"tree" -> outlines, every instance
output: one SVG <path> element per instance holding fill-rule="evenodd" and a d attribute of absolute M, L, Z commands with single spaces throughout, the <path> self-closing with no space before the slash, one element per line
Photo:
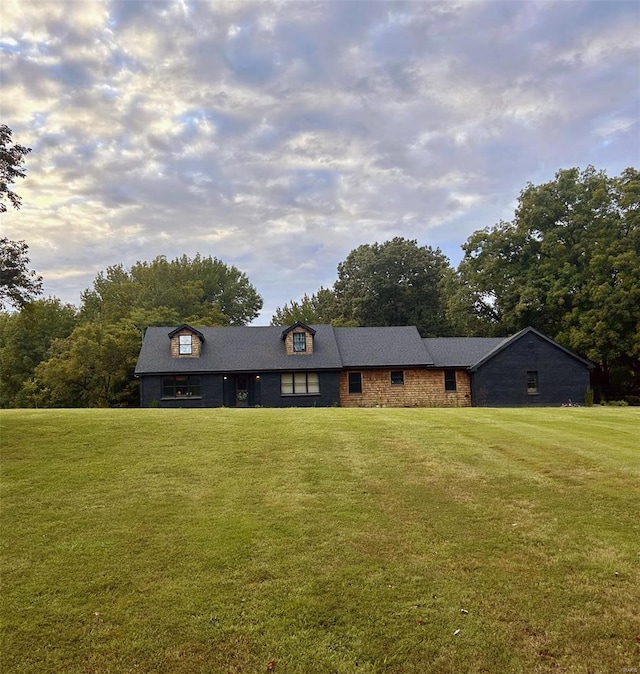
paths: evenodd
<path fill-rule="evenodd" d="M 22 307 L 42 292 L 42 278 L 33 271 L 28 269 L 29 261 L 27 244 L 23 241 L 12 241 L 3 236 L 0 240 L 0 308 L 4 308 L 7 302 L 17 307 Z"/>
<path fill-rule="evenodd" d="M 124 320 L 114 324 L 91 323 L 79 326 L 65 339 L 55 340 L 51 347 L 51 357 L 36 367 L 34 377 L 25 387 L 24 395 L 32 406 L 45 407 L 106 407 L 135 405 L 138 401 L 138 384 L 132 375 L 141 345 L 141 332 L 129 321 Z"/>
<path fill-rule="evenodd" d="M 416 241 L 397 237 L 382 244 L 363 245 L 352 251 L 338 267 L 338 279 L 334 285 L 337 310 L 342 319 L 356 321 L 360 326 L 416 325 L 423 337 L 444 335 L 448 333 L 445 292 L 447 276 L 450 272 L 449 260 L 441 251 L 427 246 L 418 246 Z"/>
<path fill-rule="evenodd" d="M 278 307 L 271 321 L 271 325 L 284 326 L 293 325 L 297 320 L 308 325 L 315 324 L 329 324 L 337 318 L 335 296 L 331 290 L 321 287 L 316 293 L 309 296 L 305 294 L 300 302 L 292 301 L 282 307 Z"/>
<path fill-rule="evenodd" d="M 26 305 L 18 312 L 10 314 L 0 314 L 2 321 L 0 325 L 0 370 L 3 374 L 0 378 L 0 407 L 20 407 L 24 402 L 21 395 L 23 386 L 34 373 L 37 366 L 48 357 L 52 342 L 57 339 L 63 339 L 69 336 L 77 324 L 76 309 L 71 305 L 61 303 L 59 299 L 50 298 L 43 300 L 37 300 Z"/>
<path fill-rule="evenodd" d="M 26 172 L 23 166 L 24 158 L 32 149 L 21 145 L 12 143 L 12 130 L 6 125 L 0 123 L 0 213 L 6 212 L 7 208 L 4 202 L 7 198 L 14 208 L 19 209 L 21 204 L 21 198 L 14 192 L 10 188 L 17 178 L 25 178 Z"/>
<path fill-rule="evenodd" d="M 196 255 L 193 259 L 183 256 L 170 261 L 161 255 L 150 262 L 138 262 L 128 270 L 121 265 L 113 266 L 98 274 L 91 289 L 83 292 L 81 312 L 83 320 L 112 323 L 131 316 L 139 327 L 155 324 L 160 320 L 168 324 L 187 322 L 203 325 L 243 325 L 256 318 L 262 306 L 262 299 L 246 276 L 235 267 L 227 265 L 215 258 Z"/>
<path fill-rule="evenodd" d="M 514 332 L 530 324 L 597 363 L 600 371 L 602 386 L 609 391 L 627 392 L 640 377 L 640 255 L 640 173 L 631 167 L 614 179 L 589 167 L 582 172 L 577 168 L 559 171 L 553 181 L 539 186 L 527 185 L 520 195 L 514 219 L 474 233 L 463 246 L 465 256 L 458 269 L 460 282 L 459 291 L 464 296 L 468 310 L 482 322 L 503 333 Z M 625 384 L 612 382 L 613 371 L 622 372 Z"/>

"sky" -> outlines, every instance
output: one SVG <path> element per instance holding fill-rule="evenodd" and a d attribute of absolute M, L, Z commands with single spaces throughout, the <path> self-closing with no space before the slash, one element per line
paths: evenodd
<path fill-rule="evenodd" d="M 25 162 L 28 176 L 13 187 L 23 200 L 22 208 L 2 215 L 2 236 L 28 243 L 31 266 L 44 278 L 44 293 L 76 305 L 98 273 L 115 264 L 131 265 L 160 256 L 209 255 L 244 272 L 265 301 L 256 325 L 267 325 L 277 307 L 335 283 L 338 265 L 356 247 L 401 236 L 443 251 L 455 267 L 463 256 L 462 245 L 475 230 L 513 219 L 519 193 L 527 184 L 551 181 L 558 170 L 592 165 L 612 176 L 640 163 L 640 3 L 633 1 L 485 1 L 374 2 L 76 1 L 2 0 L 0 121 L 13 129 L 13 141 L 33 148 Z"/>

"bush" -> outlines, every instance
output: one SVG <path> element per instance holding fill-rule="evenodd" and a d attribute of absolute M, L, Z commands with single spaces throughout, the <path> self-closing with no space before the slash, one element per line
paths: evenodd
<path fill-rule="evenodd" d="M 594 403 L 594 393 L 593 389 L 590 387 L 586 390 L 585 397 L 585 406 L 590 407 L 592 407 Z"/>

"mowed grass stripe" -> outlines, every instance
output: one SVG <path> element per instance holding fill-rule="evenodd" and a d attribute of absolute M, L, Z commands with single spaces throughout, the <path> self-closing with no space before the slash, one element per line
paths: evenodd
<path fill-rule="evenodd" d="M 636 409 L 571 408 L 527 410 L 337 410 L 82 410 L 8 411 L 2 413 L 2 668 L 14 672 L 264 672 L 273 660 L 279 672 L 610 672 L 640 665 L 638 605 L 640 581 L 640 454 L 637 440 L 640 418 Z"/>

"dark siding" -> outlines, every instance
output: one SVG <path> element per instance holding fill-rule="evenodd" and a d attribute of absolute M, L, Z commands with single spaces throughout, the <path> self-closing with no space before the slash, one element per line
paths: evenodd
<path fill-rule="evenodd" d="M 172 408 L 181 407 L 187 408 L 218 407 L 223 406 L 223 380 L 221 375 L 213 374 L 200 374 L 201 398 L 187 398 L 162 400 L 162 375 L 147 375 L 141 376 L 141 407 L 149 407 L 156 400 L 160 407 L 168 407 Z"/>
<path fill-rule="evenodd" d="M 572 401 L 582 404 L 590 379 L 589 369 L 581 362 L 553 344 L 535 334 L 528 333 L 504 349 L 481 366 L 472 376 L 472 398 L 474 406 L 555 406 Z M 538 375 L 538 394 L 527 393 L 527 371 L 536 371 Z"/>
<path fill-rule="evenodd" d="M 320 394 L 310 395 L 282 396 L 280 392 L 280 373 L 269 373 L 261 374 L 260 379 L 251 384 L 249 401 L 250 406 L 279 407 L 327 407 L 339 404 L 339 372 L 319 372 Z M 160 407 L 182 407 L 189 408 L 235 406 L 235 397 L 234 378 L 230 375 L 225 381 L 220 374 L 202 374 L 200 378 L 202 394 L 200 398 L 186 398 L 167 400 L 162 400 L 162 375 L 141 375 L 141 407 L 149 407 L 156 399 Z"/>
<path fill-rule="evenodd" d="M 280 392 L 280 373 L 267 373 L 261 375 L 261 404 L 266 407 L 327 407 L 339 404 L 339 372 L 319 372 L 319 385 L 320 393 L 312 395 L 302 395 L 282 396 Z"/>

